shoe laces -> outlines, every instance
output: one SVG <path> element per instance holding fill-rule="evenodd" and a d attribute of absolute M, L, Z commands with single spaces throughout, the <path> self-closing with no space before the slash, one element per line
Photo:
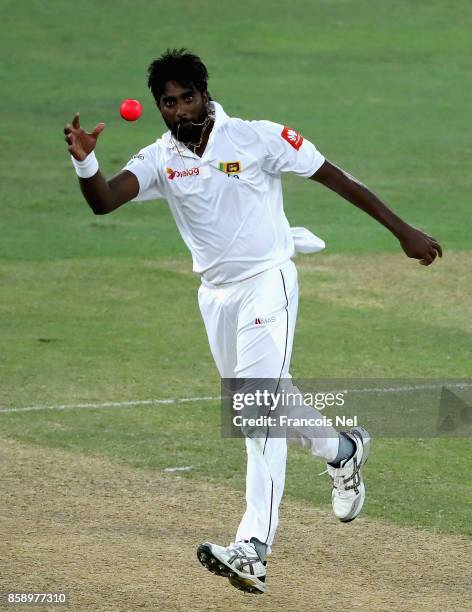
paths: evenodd
<path fill-rule="evenodd" d="M 251 552 L 253 552 L 258 556 L 257 552 L 254 545 L 250 542 L 240 541 L 238 542 L 231 542 L 228 548 L 231 549 L 236 549 L 242 551 L 247 554 L 249 552 L 247 548 L 248 547 L 250 547 Z"/>
<path fill-rule="evenodd" d="M 345 489 L 344 472 L 340 473 L 343 468 L 334 468 L 331 466 L 322 472 L 317 475 L 321 476 L 328 473 L 333 485 L 336 489 L 343 490 Z"/>
<path fill-rule="evenodd" d="M 327 469 L 320 473 L 319 476 L 323 475 L 327 473 L 329 474 L 332 484 L 333 488 L 336 489 L 337 493 L 339 497 L 346 497 L 350 495 L 350 492 L 353 487 L 351 486 L 352 482 L 352 478 L 347 479 L 346 481 L 345 476 L 350 472 L 344 468 L 346 466 L 335 468 L 332 466 L 327 466 Z M 353 476 L 355 477 L 358 471 L 357 464 L 354 467 L 354 472 Z"/>
<path fill-rule="evenodd" d="M 256 567 L 259 562 L 265 567 L 266 565 L 260 557 L 253 543 L 243 541 L 241 542 L 231 542 L 228 548 L 230 552 L 234 553 L 233 557 L 229 559 L 228 563 L 236 562 L 236 558 L 240 566 L 241 571 L 247 571 L 246 567 L 248 566 L 251 568 Z"/>

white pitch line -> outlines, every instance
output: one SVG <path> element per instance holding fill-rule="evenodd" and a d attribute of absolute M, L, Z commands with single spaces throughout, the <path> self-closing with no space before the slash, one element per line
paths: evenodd
<path fill-rule="evenodd" d="M 93 403 L 86 403 L 55 405 L 40 405 L 24 407 L 20 407 L 0 408 L 0 413 L 12 413 L 36 411 L 50 410 L 93 409 L 104 409 L 109 408 L 154 405 L 166 405 L 188 403 L 194 403 L 206 401 L 220 401 L 222 396 L 204 396 L 198 397 L 159 399 L 139 400 L 133 400 L 117 402 Z M 431 385 L 418 385 L 394 387 L 354 389 L 349 390 L 347 389 L 338 390 L 338 392 L 351 393 L 389 393 L 439 389 L 443 387 L 467 388 L 472 387 L 472 383 L 446 383 Z M 330 391 L 333 393 L 337 391 Z"/>
<path fill-rule="evenodd" d="M 10 413 L 49 410 L 85 409 L 90 408 L 101 409 L 119 407 L 142 406 L 151 405 L 174 404 L 208 401 L 212 401 L 221 400 L 220 396 L 208 396 L 206 397 L 174 398 L 166 399 L 135 400 L 116 402 L 94 403 L 65 404 L 61 405 L 41 405 L 22 407 L 0 408 L 0 413 Z"/>

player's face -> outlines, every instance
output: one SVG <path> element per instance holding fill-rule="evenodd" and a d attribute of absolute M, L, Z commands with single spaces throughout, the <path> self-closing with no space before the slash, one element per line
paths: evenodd
<path fill-rule="evenodd" d="M 181 85 L 175 81 L 168 81 L 165 90 L 158 103 L 156 103 L 167 126 L 171 131 L 174 136 L 183 142 L 199 142 L 202 126 L 193 124 L 201 124 L 205 119 L 208 113 L 208 96 L 206 92 L 202 94 L 192 86 L 187 87 Z"/>

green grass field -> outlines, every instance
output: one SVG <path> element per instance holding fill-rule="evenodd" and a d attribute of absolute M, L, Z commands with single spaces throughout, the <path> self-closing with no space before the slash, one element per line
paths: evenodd
<path fill-rule="evenodd" d="M 240 3 L 105 0 L 101 2 L 31 1 L 26 3 L 3 0 L 1 25 L 3 112 L 0 118 L 3 151 L 0 262 L 0 408 L 219 395 L 219 385 L 196 302 L 198 279 L 191 274 L 191 261 L 164 202 L 127 206 L 106 217 L 94 217 L 82 199 L 63 139 L 62 127 L 79 110 L 85 126 L 107 123 L 96 154 L 106 175 L 118 171 L 138 149 L 150 143 L 165 130 L 144 83 L 147 64 L 169 46 L 187 46 L 202 56 L 210 71 L 210 92 L 232 116 L 271 119 L 300 129 L 330 159 L 364 181 L 406 219 L 440 239 L 445 258 L 427 270 L 404 257 L 392 236 L 366 216 L 323 188 L 295 177 L 285 177 L 286 212 L 292 225 L 305 225 L 327 240 L 324 254 L 300 259 L 301 303 L 291 373 L 303 377 L 467 377 L 471 374 L 470 239 L 471 142 L 468 129 L 472 95 L 470 75 L 472 5 L 465 1 L 375 2 L 346 0 Z M 241 441 L 220 439 L 218 402 L 177 405 L 0 413 L 0 435 L 24 441 L 114 457 L 132 465 L 156 468 L 193 465 L 188 477 L 228 481 L 242 490 L 245 459 Z M 469 533 L 471 493 L 463 485 L 465 464 L 471 451 L 468 439 L 378 440 L 367 470 L 369 493 L 364 513 L 384 520 L 453 533 Z M 324 467 L 294 448 L 288 466 L 287 495 L 321 505 L 328 502 L 327 483 L 315 475 Z M 129 125 L 118 117 L 119 102 L 126 97 L 140 98 L 145 108 L 141 121 Z"/>

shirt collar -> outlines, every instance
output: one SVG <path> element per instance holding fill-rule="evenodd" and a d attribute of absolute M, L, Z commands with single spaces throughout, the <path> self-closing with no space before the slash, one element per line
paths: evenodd
<path fill-rule="evenodd" d="M 214 111 L 215 119 L 213 127 L 210 136 L 211 139 L 213 135 L 224 123 L 226 123 L 230 118 L 219 103 L 215 101 L 211 101 L 210 104 Z M 161 139 L 166 146 L 182 153 L 189 153 L 193 155 L 183 144 L 174 139 L 170 130 L 162 135 Z"/>

